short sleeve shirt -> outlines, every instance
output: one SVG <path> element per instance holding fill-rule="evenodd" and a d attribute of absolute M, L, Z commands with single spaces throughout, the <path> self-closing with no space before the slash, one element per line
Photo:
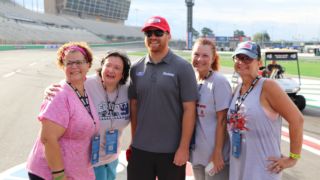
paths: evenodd
<path fill-rule="evenodd" d="M 130 73 L 131 81 L 129 88 L 129 99 L 137 99 L 138 114 L 137 115 L 137 126 L 132 146 L 136 148 L 151 152 L 162 153 L 171 153 L 175 152 L 179 144 L 182 128 L 183 102 L 196 101 L 198 97 L 196 81 L 195 75 L 192 67 L 190 63 L 175 54 L 170 50 L 160 63 L 155 64 L 150 60 L 149 55 L 143 58 L 133 66 Z"/>
<path fill-rule="evenodd" d="M 109 94 L 108 96 L 113 103 L 113 100 L 115 104 L 113 114 L 109 110 L 107 100 L 106 98 L 107 94 L 102 84 L 101 79 L 98 75 L 94 75 L 88 77 L 85 83 L 86 90 L 92 99 L 95 106 L 96 107 L 100 122 L 100 131 L 99 129 L 100 137 L 99 162 L 93 166 L 98 166 L 109 163 L 117 159 L 121 151 L 121 139 L 123 132 L 124 128 L 127 127 L 130 121 L 130 113 L 128 95 L 128 84 L 119 85 L 118 89 L 119 90 Z M 113 129 L 118 129 L 118 140 L 117 153 L 106 155 L 105 150 L 106 137 L 105 135 L 107 131 Z"/>
<path fill-rule="evenodd" d="M 99 122 L 95 108 L 89 95 L 89 100 L 90 108 L 92 113 L 93 119 L 78 97 L 73 89 L 68 84 L 64 82 L 60 91 L 55 96 L 52 101 L 45 100 L 42 105 L 38 118 L 40 121 L 47 119 L 65 128 L 65 132 L 59 140 L 64 166 L 65 173 L 69 179 L 73 179 L 86 180 L 95 178 L 93 170 L 90 164 L 90 159 L 91 139 L 99 127 Z M 27 164 L 27 168 L 30 172 L 46 179 L 52 179 L 51 171 L 47 163 L 45 156 L 45 149 L 39 137 L 38 137 L 32 151 L 31 152 Z M 95 121 L 97 125 L 93 125 Z"/>
<path fill-rule="evenodd" d="M 216 132 L 217 118 L 216 113 L 221 110 L 228 109 L 231 101 L 232 95 L 232 91 L 230 85 L 228 81 L 223 75 L 218 72 L 214 72 L 212 75 L 202 82 L 198 84 L 198 88 L 200 96 L 197 105 L 197 115 L 195 143 L 195 148 L 191 152 L 191 161 L 193 165 L 201 165 L 206 166 L 209 162 L 215 146 L 215 137 Z M 229 160 L 229 139 L 225 138 L 225 143 L 223 149 L 223 155 L 226 162 Z"/>

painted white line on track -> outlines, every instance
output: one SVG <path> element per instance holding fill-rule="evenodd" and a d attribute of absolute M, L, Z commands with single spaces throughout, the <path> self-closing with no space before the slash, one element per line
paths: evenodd
<path fill-rule="evenodd" d="M 26 180 L 26 178 L 20 176 L 16 177 L 18 176 L 13 176 L 13 174 L 19 170 L 24 169 L 25 169 L 26 165 L 26 163 L 21 163 L 23 164 L 20 164 L 9 169 L 0 174 L 0 180 Z M 27 174 L 26 175 L 27 177 Z"/>
<path fill-rule="evenodd" d="M 20 69 L 18 69 L 14 71 L 6 74 L 1 77 L 6 78 L 7 78 L 12 76 L 16 74 L 17 73 L 23 71 Z"/>
<path fill-rule="evenodd" d="M 33 66 L 37 64 L 36 62 L 29 64 L 29 66 Z"/>
<path fill-rule="evenodd" d="M 320 145 L 320 140 L 317 139 L 307 135 L 303 135 L 303 139 L 306 140 L 310 141 L 316 144 Z M 289 129 L 286 127 L 282 127 L 282 131 L 289 133 Z"/>
<path fill-rule="evenodd" d="M 16 72 L 11 72 L 2 76 L 3 78 L 7 78 L 14 75 Z"/>

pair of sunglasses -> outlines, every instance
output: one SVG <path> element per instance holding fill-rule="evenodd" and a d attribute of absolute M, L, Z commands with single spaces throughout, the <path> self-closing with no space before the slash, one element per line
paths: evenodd
<path fill-rule="evenodd" d="M 234 62 L 237 63 L 240 61 L 245 64 L 249 64 L 252 63 L 254 59 L 253 59 L 248 56 L 244 55 L 236 55 L 233 59 Z"/>
<path fill-rule="evenodd" d="M 152 35 L 153 34 L 157 37 L 162 37 L 163 36 L 165 32 L 161 30 L 157 29 L 158 30 L 148 30 L 144 32 L 145 36 L 147 36 L 149 39 Z"/>

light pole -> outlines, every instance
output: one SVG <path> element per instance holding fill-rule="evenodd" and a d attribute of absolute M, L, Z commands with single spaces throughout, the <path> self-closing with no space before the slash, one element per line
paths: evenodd
<path fill-rule="evenodd" d="M 192 19 L 193 18 L 192 15 L 192 8 L 194 4 L 194 0 L 185 0 L 185 1 L 187 8 L 187 39 L 186 44 L 187 44 L 186 48 L 190 50 L 191 49 L 192 49 L 193 34 Z"/>

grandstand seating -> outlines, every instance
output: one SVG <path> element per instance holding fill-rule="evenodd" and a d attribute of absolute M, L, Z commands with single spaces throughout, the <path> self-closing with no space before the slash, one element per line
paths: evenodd
<path fill-rule="evenodd" d="M 0 2 L 0 43 L 10 44 L 15 43 L 62 43 L 70 41 L 85 41 L 91 43 L 107 43 L 107 37 L 122 37 L 134 39 L 138 39 L 143 37 L 139 27 L 126 26 L 122 24 L 118 24 L 77 18 L 75 17 L 51 15 L 52 14 L 44 14 L 31 11 L 16 4 Z"/>

